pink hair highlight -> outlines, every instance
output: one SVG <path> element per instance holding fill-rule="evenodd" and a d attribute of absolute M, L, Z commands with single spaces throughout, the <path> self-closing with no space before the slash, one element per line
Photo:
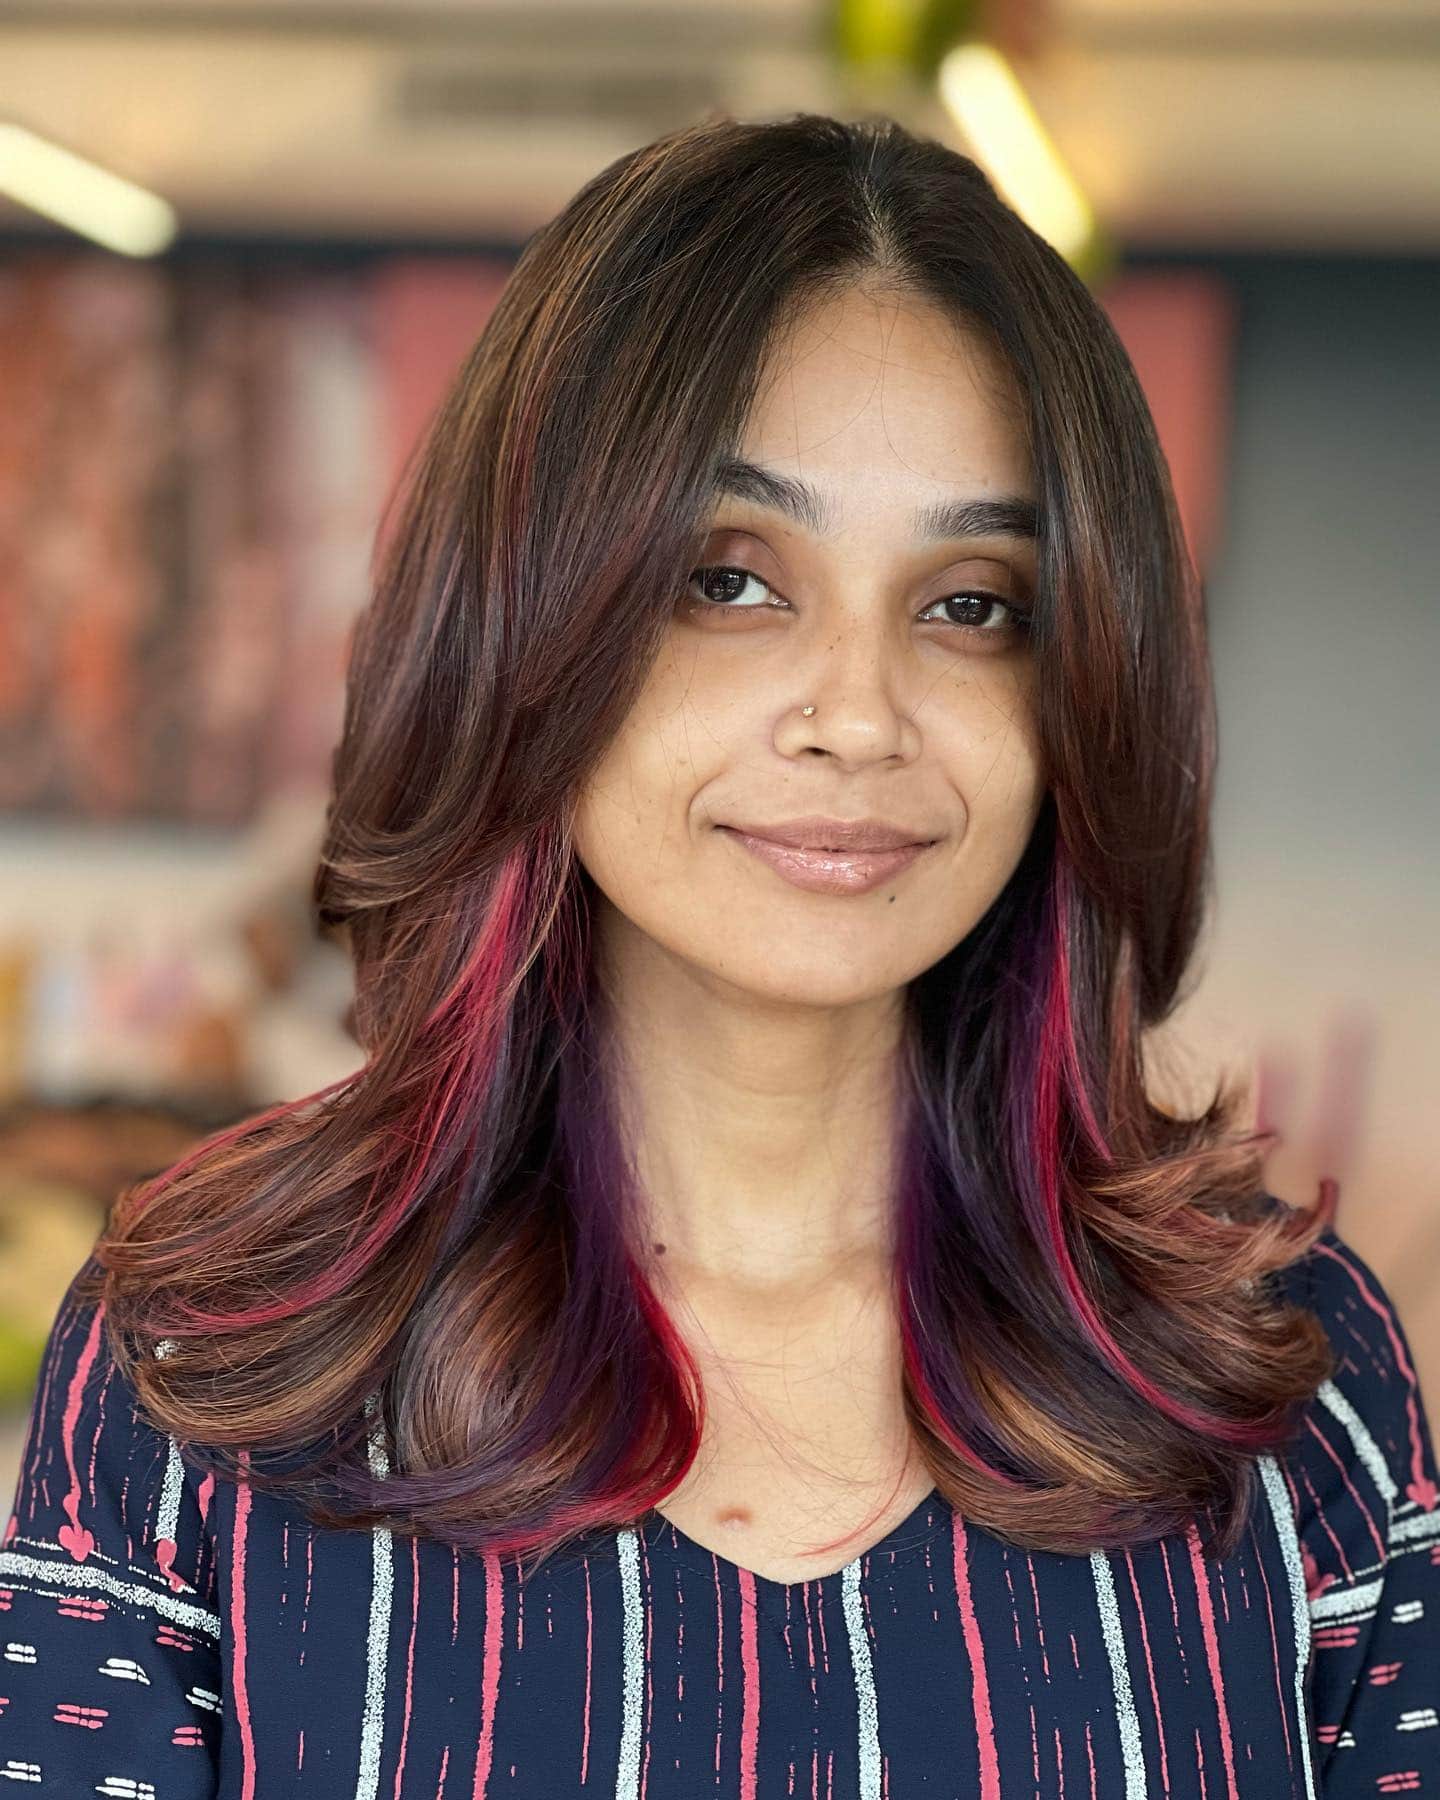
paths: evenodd
<path fill-rule="evenodd" d="M 1062 841 L 1057 839 L 1048 906 L 1050 955 L 1049 976 L 1037 1050 L 1032 1131 L 1037 1152 L 1035 1163 L 1048 1249 L 1066 1302 L 1106 1360 L 1142 1398 L 1187 1428 L 1246 1450 L 1265 1442 L 1264 1426 L 1238 1424 L 1180 1401 L 1149 1379 L 1121 1349 L 1097 1312 L 1084 1287 L 1066 1240 L 1061 1193 L 1060 1119 L 1063 1097 L 1078 1115 L 1095 1153 L 1108 1163 L 1111 1157 L 1087 1092 L 1075 1031 L 1068 946 L 1074 875 Z"/>

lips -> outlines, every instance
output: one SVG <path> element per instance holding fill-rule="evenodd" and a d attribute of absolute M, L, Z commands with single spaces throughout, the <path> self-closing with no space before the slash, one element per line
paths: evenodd
<path fill-rule="evenodd" d="M 775 822 L 727 822 L 727 828 L 753 838 L 758 838 L 799 850 L 849 854 L 890 851 L 928 845 L 936 840 L 932 834 L 877 818 L 846 819 L 817 815 L 812 815 Z"/>
<path fill-rule="evenodd" d="M 768 867 L 792 886 L 834 896 L 862 895 L 897 879 L 938 840 L 910 841 L 876 849 L 843 848 L 836 850 L 805 844 L 795 845 L 739 827 L 719 825 L 716 832 Z M 896 829 L 887 826 L 880 828 L 893 840 Z M 833 835 L 833 825 L 818 835 Z M 803 834 L 812 838 L 817 834 L 807 828 Z M 794 830 L 793 820 L 784 829 Z"/>

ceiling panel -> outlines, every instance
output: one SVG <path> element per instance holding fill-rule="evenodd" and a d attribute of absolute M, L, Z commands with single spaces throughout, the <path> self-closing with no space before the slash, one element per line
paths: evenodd
<path fill-rule="evenodd" d="M 165 195 L 190 230 L 392 236 L 526 235 L 614 155 L 712 106 L 755 117 L 801 108 L 854 111 L 811 42 L 814 8 L 789 0 L 698 7 L 686 0 L 636 9 L 534 0 L 523 13 L 482 0 L 388 0 L 384 6 L 303 0 L 256 7 L 250 0 L 43 0 L 43 11 L 10 4 L 0 15 L 0 115 L 17 119 Z M 1038 111 L 1113 232 L 1155 243 L 1440 251 L 1440 0 L 1169 0 L 1052 0 L 1045 49 L 1020 67 Z M 903 118 L 964 144 L 933 103 L 895 93 L 887 104 Z M 0 228 L 51 230 L 21 208 L 0 201 Z"/>

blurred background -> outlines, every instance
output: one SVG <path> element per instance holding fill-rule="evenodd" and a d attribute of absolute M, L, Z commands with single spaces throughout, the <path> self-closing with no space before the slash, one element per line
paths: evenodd
<path fill-rule="evenodd" d="M 1221 723 L 1214 914 L 1189 998 L 1157 1046 L 1156 1080 L 1200 1099 L 1222 1069 L 1251 1078 L 1256 1120 L 1281 1132 L 1266 1185 L 1308 1205 L 1323 1174 L 1340 1181 L 1339 1226 L 1397 1300 L 1431 1409 L 1440 1411 L 1440 756 L 1434 695 L 1440 678 L 1440 0 L 750 0 L 495 4 L 488 0 L 36 0 L 0 7 L 0 1490 L 10 1491 L 42 1340 L 119 1187 L 167 1165 L 202 1133 L 356 1068 L 347 960 L 307 911 L 348 648 L 389 486 L 487 316 L 525 239 L 604 164 L 662 131 L 709 113 L 888 112 L 967 151 L 1090 283 L 1124 338 L 1150 397 L 1207 591 Z"/>

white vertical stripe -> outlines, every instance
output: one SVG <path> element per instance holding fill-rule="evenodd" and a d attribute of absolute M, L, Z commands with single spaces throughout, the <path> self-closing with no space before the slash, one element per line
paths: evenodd
<path fill-rule="evenodd" d="M 1089 1555 L 1104 1640 L 1111 1668 L 1117 1724 L 1124 1768 L 1126 1800 L 1144 1800 L 1147 1790 L 1143 1750 L 1128 1667 L 1127 1649 L 1120 1617 L 1112 1569 L 1107 1555 L 1102 1551 L 1094 1551 Z"/>
<path fill-rule="evenodd" d="M 159 1502 L 156 1532 L 157 1538 L 178 1544 L 178 1524 L 183 1485 L 183 1466 L 176 1439 L 169 1437 L 167 1461 Z"/>
<path fill-rule="evenodd" d="M 392 1532 L 387 1528 L 378 1526 L 372 1529 L 372 1582 L 367 1647 L 366 1685 L 361 1730 L 356 1800 L 376 1800 L 384 1726 L 384 1694 L 394 1579 Z M 368 1446 L 371 1472 L 382 1478 L 390 1471 L 383 1438 L 383 1421 L 378 1392 L 366 1398 L 365 1410 L 372 1423 Z"/>
<path fill-rule="evenodd" d="M 156 1533 L 158 1537 L 178 1544 L 178 1521 L 183 1488 L 183 1466 L 176 1440 L 172 1436 L 168 1440 L 168 1454 L 159 1503 Z M 174 1353 L 177 1347 L 174 1341 L 164 1337 L 157 1342 L 156 1351 L 157 1359 L 162 1359 Z"/>
<path fill-rule="evenodd" d="M 616 1800 L 634 1800 L 639 1793 L 644 1669 L 643 1605 L 640 1579 L 638 1535 L 634 1527 L 623 1528 L 617 1534 L 622 1596 L 622 1727 L 617 1769 Z"/>
<path fill-rule="evenodd" d="M 1309 1604 L 1296 1522 L 1284 1478 L 1273 1456 L 1261 1455 L 1257 1461 L 1265 1485 L 1283 1556 L 1291 1598 L 1296 1657 L 1294 1677 L 1298 1731 L 1300 1738 L 1307 1800 L 1317 1800 L 1310 1752 L 1310 1722 L 1306 1705 L 1305 1682 L 1310 1656 L 1311 1637 Z"/>
<path fill-rule="evenodd" d="M 878 1732 L 878 1711 L 871 1653 L 860 1594 L 860 1560 L 858 1556 L 842 1568 L 843 1604 L 857 1699 L 859 1787 L 860 1800 L 881 1800 L 881 1757 Z"/>
<path fill-rule="evenodd" d="M 1344 1426 L 1361 1461 L 1388 1505 L 1393 1506 L 1397 1493 L 1396 1484 L 1391 1476 L 1383 1455 L 1367 1427 L 1348 1399 L 1332 1380 L 1325 1380 L 1318 1389 L 1318 1396 L 1327 1408 Z"/>

